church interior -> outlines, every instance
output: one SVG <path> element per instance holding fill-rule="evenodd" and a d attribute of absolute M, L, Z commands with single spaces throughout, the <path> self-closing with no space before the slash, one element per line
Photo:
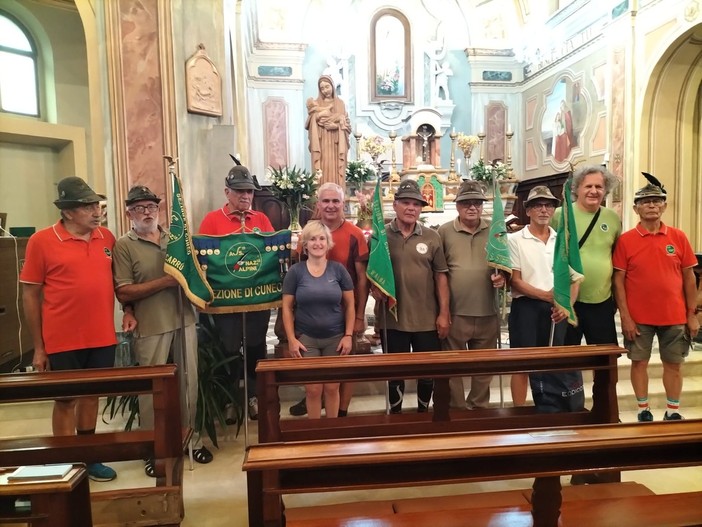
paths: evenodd
<path fill-rule="evenodd" d="M 501 191 L 507 216 L 517 225 L 527 223 L 523 203 L 532 187 L 545 184 L 559 197 L 568 174 L 579 165 L 601 165 L 620 181 L 605 203 L 619 213 L 625 231 L 635 226 L 634 194 L 645 182 L 641 172 L 653 173 L 667 188 L 666 222 L 684 231 L 697 254 L 702 250 L 702 3 L 696 0 L 229 0 L 0 0 L 0 317 L 0 373 L 30 364 L 31 337 L 19 317 L 18 265 L 30 234 L 54 223 L 58 217 L 53 202 L 59 180 L 76 175 L 106 197 L 105 224 L 118 238 L 130 228 L 123 204 L 132 185 L 146 185 L 169 205 L 173 197 L 167 157 L 175 160 L 190 226 L 198 226 L 207 212 L 224 204 L 224 179 L 236 156 L 263 186 L 253 206 L 266 213 L 277 230 L 290 227 L 290 214 L 268 189 L 276 169 L 298 167 L 313 174 L 316 166 L 306 124 L 324 76 L 348 114 L 346 162 L 364 163 L 375 171 L 370 181 L 350 186 L 342 174 L 330 178 L 347 189 L 347 219 L 360 219 L 360 193 L 369 198 L 379 176 L 385 213 L 392 212 L 393 193 L 404 179 L 416 179 L 428 204 L 422 214 L 425 224 L 436 227 L 457 217 L 454 199 L 461 181 L 497 169 L 510 184 Z M 257 442 L 259 423 L 249 420 L 244 426 L 221 429 L 213 463 L 191 467 L 186 457 L 183 478 L 184 519 L 179 525 L 211 527 L 248 525 L 247 481 L 241 465 L 248 445 Z M 285 506 L 295 508 L 350 502 L 362 509 L 370 501 L 503 492 L 531 488 L 533 477 L 504 480 L 392 489 L 286 495 Z M 642 484 L 656 494 L 702 492 L 702 467 L 673 465 L 669 468 L 623 471 L 621 481 Z M 50 402 L 0 404 L 1 437 L 29 435 L 50 429 Z M 684 412 L 688 420 L 702 419 L 702 344 L 697 344 L 685 363 Z M 114 482 L 90 484 L 94 492 L 146 484 L 142 461 L 115 462 L 119 476 Z M 621 422 L 635 423 L 636 407 L 628 380 L 628 360 L 620 356 L 617 387 Z M 358 389 L 352 412 L 383 412 L 384 400 L 380 382 Z M 301 396 L 299 389 L 281 390 L 281 415 Z M 658 362 L 650 377 L 657 397 L 665 401 Z M 496 376 L 491 387 L 491 401 L 500 401 L 503 389 Z M 171 208 L 161 207 L 160 224 L 169 225 Z M 98 428 L 117 429 L 125 424 L 118 419 Z M 269 357 L 276 343 L 271 320 Z"/>

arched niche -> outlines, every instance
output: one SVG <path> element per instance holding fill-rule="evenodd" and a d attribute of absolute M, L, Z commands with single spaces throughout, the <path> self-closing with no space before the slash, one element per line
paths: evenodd
<path fill-rule="evenodd" d="M 702 212 L 699 205 L 702 200 L 702 135 L 702 24 L 698 24 L 679 37 L 667 48 L 653 68 L 641 102 L 640 135 L 636 142 L 639 146 L 638 169 L 655 175 L 665 186 L 668 192 L 668 207 L 664 217 L 665 222 L 683 229 L 689 237 L 694 248 L 702 248 Z M 633 196 L 634 190 L 644 184 L 643 177 L 637 173 L 632 174 L 628 182 L 626 196 Z M 625 213 L 629 214 L 630 224 L 636 223 L 629 200 L 625 205 Z"/>
<path fill-rule="evenodd" d="M 390 8 L 386 8 L 379 11 L 372 17 L 370 27 L 370 80 L 369 85 L 371 102 L 396 101 L 412 102 L 412 72 L 411 29 L 408 19 L 400 11 Z"/>

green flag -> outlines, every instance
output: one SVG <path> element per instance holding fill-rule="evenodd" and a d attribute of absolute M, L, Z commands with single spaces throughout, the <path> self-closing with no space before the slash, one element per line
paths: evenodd
<path fill-rule="evenodd" d="M 381 190 L 381 181 L 379 176 L 373 198 L 372 211 L 372 230 L 369 259 L 366 274 L 371 283 L 388 297 L 388 306 L 391 314 L 397 321 L 397 304 L 394 274 L 388 246 L 382 207 Z"/>
<path fill-rule="evenodd" d="M 558 226 L 553 265 L 554 285 L 553 292 L 555 307 L 568 316 L 568 321 L 572 326 L 577 326 L 577 317 L 573 308 L 570 289 L 571 283 L 583 280 L 583 269 L 580 257 L 578 240 L 571 200 L 571 187 L 572 177 L 569 177 L 563 188 L 563 200 L 561 221 Z"/>
<path fill-rule="evenodd" d="M 179 176 L 173 172 L 173 202 L 172 206 L 169 238 L 164 266 L 164 271 L 175 278 L 184 290 L 189 300 L 200 309 L 204 309 L 213 299 L 213 292 L 206 280 L 205 275 L 197 260 L 189 227 L 184 203 L 182 195 L 182 186 Z"/>
<path fill-rule="evenodd" d="M 192 238 L 199 263 L 206 272 L 207 280 L 214 293 L 214 300 L 203 310 L 209 313 L 227 313 L 257 311 L 279 307 L 281 303 L 283 278 L 290 264 L 291 252 L 291 230 L 285 230 L 271 233 L 239 233 L 220 236 L 197 235 Z"/>
<path fill-rule="evenodd" d="M 489 237 L 487 245 L 487 263 L 489 267 L 505 271 L 511 275 L 512 271 L 511 266 L 511 261 L 507 238 L 507 232 L 502 201 L 498 185 L 495 182 L 493 196 L 494 194 L 492 220 L 489 231 Z"/>

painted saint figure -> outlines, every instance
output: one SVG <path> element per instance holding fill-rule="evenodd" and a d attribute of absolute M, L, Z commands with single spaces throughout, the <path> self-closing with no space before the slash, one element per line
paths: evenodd
<path fill-rule="evenodd" d="M 309 98 L 306 104 L 308 112 L 308 117 L 304 127 L 309 133 L 309 148 L 311 155 L 313 171 L 321 173 L 320 184 L 332 182 L 345 188 L 345 181 L 349 144 L 349 136 L 351 129 L 349 118 L 343 101 L 336 96 L 333 79 L 327 75 L 322 75 L 318 81 L 319 94 L 317 99 Z"/>
<path fill-rule="evenodd" d="M 574 141 L 572 115 L 563 99 L 560 105 L 560 110 L 556 116 L 554 126 L 554 136 L 553 140 L 555 145 L 552 151 L 553 156 L 556 162 L 563 162 L 569 157 Z"/>

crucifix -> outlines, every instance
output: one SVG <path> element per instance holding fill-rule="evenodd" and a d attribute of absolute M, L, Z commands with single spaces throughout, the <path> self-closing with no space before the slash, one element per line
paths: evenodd
<path fill-rule="evenodd" d="M 422 125 L 420 130 L 418 130 L 417 135 L 423 139 L 422 148 L 422 162 L 427 164 L 429 155 L 429 146 L 428 139 L 433 135 L 433 131 L 429 131 L 427 128 L 427 125 Z"/>

